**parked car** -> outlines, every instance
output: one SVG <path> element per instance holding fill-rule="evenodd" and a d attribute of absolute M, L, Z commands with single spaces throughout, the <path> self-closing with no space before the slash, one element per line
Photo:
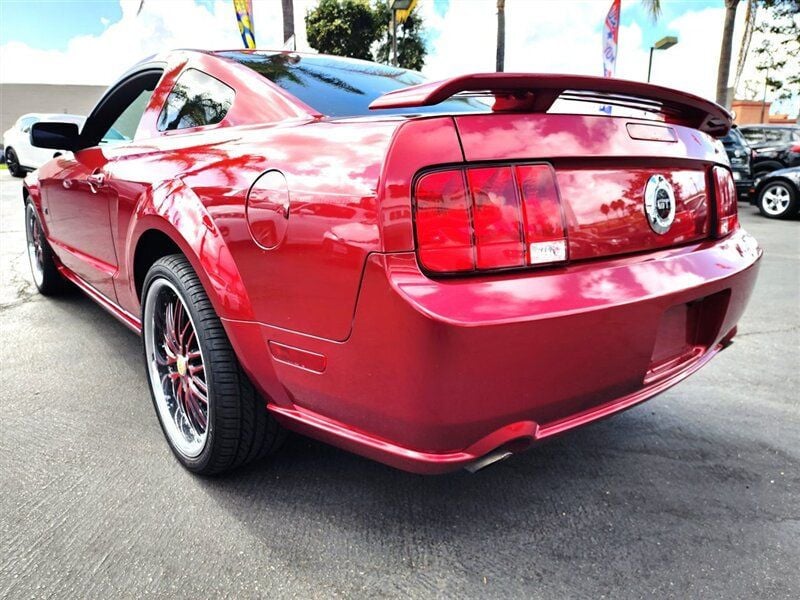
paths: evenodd
<path fill-rule="evenodd" d="M 741 125 L 739 129 L 755 153 L 751 163 L 753 175 L 756 179 L 772 171 L 789 167 L 800 166 L 800 125 Z"/>
<path fill-rule="evenodd" d="M 422 473 L 481 468 L 545 439 L 632 407 L 690 376 L 730 343 L 755 283 L 761 250 L 738 223 L 734 177 L 716 139 L 729 131 L 732 117 L 724 108 L 693 95 L 649 84 L 583 76 L 489 73 L 426 83 L 418 73 L 340 57 L 264 51 L 175 52 L 141 62 L 106 92 L 80 132 L 74 123 L 37 122 L 31 132 L 35 146 L 70 149 L 26 178 L 24 189 L 28 251 L 35 284 L 43 294 L 56 294 L 70 281 L 142 337 L 147 376 L 156 414 L 172 451 L 183 466 L 196 473 L 222 472 L 276 450 L 285 427 L 395 466 Z M 597 109 L 620 100 L 637 116 L 608 116 Z M 99 146 L 103 135 L 113 126 L 131 140 Z"/>
<path fill-rule="evenodd" d="M 751 169 L 751 156 L 753 151 L 735 124 L 726 135 L 721 138 L 730 162 L 739 200 L 742 201 L 749 201 L 755 189 Z"/>
<path fill-rule="evenodd" d="M 757 189 L 753 202 L 758 208 L 762 215 L 769 218 L 784 219 L 797 215 L 800 210 L 800 167 L 792 167 L 771 172 L 758 180 Z"/>
<path fill-rule="evenodd" d="M 73 123 L 80 128 L 85 120 L 84 116 L 65 114 L 50 114 L 30 113 L 22 116 L 16 121 L 14 125 L 3 133 L 3 155 L 9 171 L 12 176 L 23 177 L 27 171 L 37 168 L 52 158 L 55 153 L 53 149 L 45 148 L 37 148 L 31 145 L 29 137 L 31 126 L 35 123 L 42 121 L 59 121 Z"/>

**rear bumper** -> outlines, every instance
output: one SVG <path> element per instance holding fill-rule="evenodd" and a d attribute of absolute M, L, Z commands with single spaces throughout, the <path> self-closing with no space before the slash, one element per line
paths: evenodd
<path fill-rule="evenodd" d="M 434 281 L 419 273 L 413 253 L 372 255 L 367 263 L 350 336 L 345 342 L 331 342 L 254 323 L 226 321 L 226 327 L 246 370 L 270 400 L 269 409 L 290 428 L 403 469 L 425 473 L 439 473 L 466 466 L 500 447 L 518 451 L 540 440 L 624 410 L 670 387 L 704 365 L 729 341 L 751 294 L 761 253 L 750 236 L 739 230 L 727 238 L 641 256 L 586 263 L 537 273 Z M 302 351 L 293 358 L 271 356 L 267 344 L 270 340 Z M 303 351 L 316 358 L 305 362 Z"/>

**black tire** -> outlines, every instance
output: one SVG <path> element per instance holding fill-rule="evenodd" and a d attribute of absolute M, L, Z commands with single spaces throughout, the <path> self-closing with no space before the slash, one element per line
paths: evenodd
<path fill-rule="evenodd" d="M 25 224 L 27 251 L 33 280 L 39 292 L 46 296 L 53 296 L 62 294 L 70 287 L 68 281 L 59 273 L 52 249 L 48 243 L 34 206 L 31 202 L 27 202 L 25 210 Z"/>
<path fill-rule="evenodd" d="M 5 149 L 5 161 L 10 174 L 14 177 L 21 178 L 25 176 L 25 171 L 20 164 L 17 156 L 13 148 L 9 147 Z"/>
<path fill-rule="evenodd" d="M 176 458 L 191 472 L 204 475 L 210 475 L 228 471 L 276 452 L 285 438 L 285 432 L 266 409 L 266 403 L 261 399 L 241 367 L 219 318 L 214 310 L 200 281 L 187 259 L 183 255 L 177 254 L 158 259 L 149 270 L 144 281 L 142 296 L 142 335 L 146 369 L 151 395 L 162 430 Z M 187 455 L 174 440 L 173 420 L 165 423 L 164 399 L 179 398 L 172 383 L 173 397 L 169 389 L 172 379 L 153 381 L 160 373 L 157 360 L 154 339 L 158 339 L 157 309 L 161 292 L 176 294 L 187 311 L 196 336 L 207 392 L 204 439 L 202 448 L 197 455 Z M 181 377 L 187 377 L 186 359 Z"/>
<path fill-rule="evenodd" d="M 763 185 L 758 194 L 757 206 L 761 214 L 766 217 L 772 219 L 788 219 L 798 213 L 798 194 L 797 190 L 790 182 L 780 179 L 775 179 Z"/>

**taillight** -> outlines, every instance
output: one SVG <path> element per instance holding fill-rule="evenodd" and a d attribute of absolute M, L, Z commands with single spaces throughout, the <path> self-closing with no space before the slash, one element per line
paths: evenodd
<path fill-rule="evenodd" d="M 561 262 L 567 260 L 567 243 L 562 211 L 552 168 L 548 165 L 506 165 L 455 169 L 428 173 L 419 178 L 415 187 L 416 232 L 420 262 L 425 269 L 439 273 L 495 270 Z"/>
<path fill-rule="evenodd" d="M 793 152 L 796 153 L 800 153 L 800 143 L 794 143 L 790 148 L 792 153 Z"/>
<path fill-rule="evenodd" d="M 716 202 L 717 222 L 717 233 L 718 237 L 724 237 L 735 229 L 738 225 L 738 218 L 737 195 L 736 189 L 732 174 L 728 169 L 718 166 L 713 168 L 714 190 Z"/>

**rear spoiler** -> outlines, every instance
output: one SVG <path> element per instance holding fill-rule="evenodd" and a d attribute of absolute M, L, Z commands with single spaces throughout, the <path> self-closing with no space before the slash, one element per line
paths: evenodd
<path fill-rule="evenodd" d="M 545 74 L 502 73 L 486 73 L 461 76 L 399 89 L 380 96 L 369 105 L 369 109 L 406 108 L 436 105 L 454 96 L 480 92 L 496 97 L 493 111 L 546 113 L 557 99 L 600 103 L 659 113 L 666 122 L 688 126 L 715 136 L 725 136 L 732 124 L 732 115 L 722 106 L 694 95 L 664 87 L 639 82 L 588 76 Z"/>

